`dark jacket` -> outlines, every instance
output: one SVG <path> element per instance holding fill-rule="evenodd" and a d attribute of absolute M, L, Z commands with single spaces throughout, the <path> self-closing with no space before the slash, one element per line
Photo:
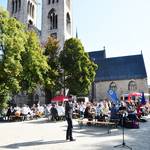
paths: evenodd
<path fill-rule="evenodd" d="M 65 107 L 65 117 L 68 118 L 72 119 L 73 109 L 73 104 L 67 101 Z"/>

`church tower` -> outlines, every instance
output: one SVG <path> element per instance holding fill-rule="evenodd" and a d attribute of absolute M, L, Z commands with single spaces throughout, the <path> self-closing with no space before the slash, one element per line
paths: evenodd
<path fill-rule="evenodd" d="M 63 47 L 63 45 L 66 39 L 68 39 L 72 37 L 72 7 L 72 0 L 43 0 L 42 3 L 42 20 L 41 37 L 41 41 L 43 42 L 47 41 L 48 36 L 52 36 L 58 39 L 60 42 L 61 50 Z"/>
<path fill-rule="evenodd" d="M 36 17 L 37 13 L 36 15 L 37 9 L 37 0 L 8 0 L 7 3 L 7 9 L 9 12 L 11 17 L 13 17 L 20 21 L 28 26 L 32 25 L 35 26 L 36 26 Z"/>

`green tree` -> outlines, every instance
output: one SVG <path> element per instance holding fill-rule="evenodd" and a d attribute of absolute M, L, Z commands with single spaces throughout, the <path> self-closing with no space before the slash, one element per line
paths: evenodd
<path fill-rule="evenodd" d="M 21 91 L 27 91 L 28 93 L 32 93 L 38 86 L 43 84 L 45 83 L 45 79 L 49 83 L 51 83 L 51 80 L 45 78 L 46 74 L 47 72 L 51 70 L 48 65 L 47 62 L 47 57 L 43 54 L 43 50 L 40 45 L 40 42 L 35 32 L 29 31 L 27 31 L 23 24 L 22 24 L 14 18 L 10 18 L 7 14 L 7 11 L 0 9 L 0 50 L 1 50 L 0 54 L 4 54 L 1 58 L 0 65 L 0 108 L 2 108 L 6 107 L 10 96 L 16 94 Z"/>
<path fill-rule="evenodd" d="M 45 45 L 45 53 L 44 53 L 48 58 L 48 63 L 50 70 L 48 70 L 46 76 L 45 75 L 46 79 L 45 81 L 49 80 L 48 79 L 52 81 L 50 82 L 46 82 L 45 86 L 46 98 L 47 100 L 51 98 L 55 95 L 57 91 L 60 91 L 61 87 L 61 83 L 60 79 L 61 75 L 60 69 L 59 56 L 59 50 L 60 46 L 59 45 L 59 41 L 56 39 L 52 37 L 48 37 L 48 39 Z"/>
<path fill-rule="evenodd" d="M 89 59 L 88 53 L 85 52 L 83 47 L 82 44 L 79 39 L 73 38 L 71 38 L 65 42 L 63 50 L 60 55 L 60 61 L 63 68 L 65 72 L 65 87 L 69 89 L 69 93 L 75 95 L 79 96 L 83 95 L 87 95 L 89 92 L 91 85 L 94 80 L 96 72 L 97 66 L 94 62 Z"/>
<path fill-rule="evenodd" d="M 47 63 L 47 57 L 43 54 L 44 52 L 42 48 L 41 49 L 40 41 L 38 37 L 35 32 L 31 31 L 28 31 L 27 34 L 27 39 L 25 45 L 25 50 L 26 51 L 22 52 L 22 58 L 21 62 L 23 69 L 21 76 L 21 85 L 23 92 L 24 90 L 28 92 L 28 93 L 32 93 L 39 85 L 43 85 L 45 82 L 44 78 L 48 70 L 50 70 L 50 69 Z"/>
<path fill-rule="evenodd" d="M 1 54 L 3 54 L 3 57 L 1 57 L 0 64 L 0 107 L 2 108 L 7 106 L 7 102 L 9 99 L 10 94 L 12 94 L 18 92 L 20 89 L 21 88 L 19 84 L 20 74 L 22 71 L 22 66 L 20 62 L 21 60 L 21 53 L 25 50 L 24 45 L 26 41 L 25 27 L 24 29 L 24 27 L 20 22 L 13 18 L 9 18 L 9 17 L 7 14 L 7 12 L 0 8 L 0 40 L 1 50 Z"/>

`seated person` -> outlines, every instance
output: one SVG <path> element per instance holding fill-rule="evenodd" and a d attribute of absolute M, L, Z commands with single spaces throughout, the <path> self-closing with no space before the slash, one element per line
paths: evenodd
<path fill-rule="evenodd" d="M 138 120 L 138 118 L 136 114 L 136 112 L 137 114 L 136 109 L 134 104 L 129 104 L 127 108 L 128 114 L 128 116 L 127 116 L 129 120 L 133 120 L 132 121 L 134 120 Z"/>
<path fill-rule="evenodd" d="M 88 120 L 93 120 L 93 116 L 92 115 L 90 106 L 87 106 L 84 113 L 84 118 L 88 118 Z"/>
<path fill-rule="evenodd" d="M 96 118 L 99 122 L 102 117 L 102 111 L 101 104 L 98 104 L 95 110 L 95 120 Z"/>
<path fill-rule="evenodd" d="M 50 110 L 52 118 L 50 119 L 53 121 L 59 120 L 58 119 L 58 112 L 55 106 L 55 104 L 52 104 L 52 106 Z"/>

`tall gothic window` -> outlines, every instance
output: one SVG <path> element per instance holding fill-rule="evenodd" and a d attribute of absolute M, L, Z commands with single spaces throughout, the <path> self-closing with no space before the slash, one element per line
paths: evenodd
<path fill-rule="evenodd" d="M 21 10 L 21 0 L 12 0 L 12 13 L 16 13 L 16 12 Z"/>
<path fill-rule="evenodd" d="M 114 91 L 118 90 L 117 89 L 116 83 L 115 82 L 111 82 L 109 86 L 109 90 L 110 89 Z"/>
<path fill-rule="evenodd" d="M 50 24 L 50 30 L 55 29 L 57 29 L 58 24 L 57 26 L 58 22 L 58 20 L 56 12 L 54 8 L 53 8 L 49 11 L 48 16 L 48 17 Z"/>
<path fill-rule="evenodd" d="M 67 13 L 66 18 L 66 22 L 67 30 L 70 34 L 71 32 L 71 21 L 69 13 Z"/>
<path fill-rule="evenodd" d="M 21 8 L 21 0 L 17 1 L 19 2 L 19 7 L 18 7 L 20 12 Z"/>
<path fill-rule="evenodd" d="M 55 2 L 55 0 L 52 0 L 53 5 Z"/>
<path fill-rule="evenodd" d="M 48 4 L 51 4 L 51 0 L 48 0 Z"/>
<path fill-rule="evenodd" d="M 30 13 L 29 13 L 31 17 L 32 15 L 32 2 L 30 5 Z"/>
<path fill-rule="evenodd" d="M 28 1 L 27 9 L 27 13 L 30 14 L 30 2 Z"/>
<path fill-rule="evenodd" d="M 128 85 L 128 90 L 131 91 L 136 91 L 137 90 L 137 86 L 135 81 L 130 81 Z"/>
<path fill-rule="evenodd" d="M 14 0 L 12 0 L 12 13 L 14 13 L 15 9 L 15 4 Z"/>
<path fill-rule="evenodd" d="M 31 15 L 33 19 L 34 17 L 34 5 L 32 5 L 32 15 Z"/>
<path fill-rule="evenodd" d="M 18 6 L 17 8 L 18 4 L 18 1 L 16 0 L 15 5 L 15 12 L 17 12 Z"/>

